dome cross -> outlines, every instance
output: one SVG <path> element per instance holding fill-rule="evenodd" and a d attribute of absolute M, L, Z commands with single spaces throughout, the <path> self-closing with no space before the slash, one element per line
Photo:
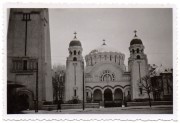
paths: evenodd
<path fill-rule="evenodd" d="M 133 37 L 137 37 L 136 32 L 137 34 L 137 30 L 134 30 L 135 36 Z"/>
<path fill-rule="evenodd" d="M 76 36 L 76 34 L 77 34 L 75 30 L 74 35 L 74 39 L 78 38 Z"/>
<path fill-rule="evenodd" d="M 103 41 L 103 45 L 106 45 L 105 40 L 104 38 Z"/>

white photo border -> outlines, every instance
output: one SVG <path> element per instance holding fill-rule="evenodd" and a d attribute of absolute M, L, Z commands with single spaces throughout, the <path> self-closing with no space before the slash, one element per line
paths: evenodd
<path fill-rule="evenodd" d="M 1 87 L 2 93 L 0 93 L 1 97 L 2 109 L 2 119 L 5 121 L 10 120 L 19 121 L 23 120 L 24 121 L 32 120 L 33 121 L 37 120 L 40 121 L 53 121 L 51 120 L 60 121 L 65 121 L 63 120 L 72 121 L 76 121 L 80 120 L 87 121 L 95 121 L 104 120 L 109 121 L 107 120 L 129 121 L 139 121 L 137 120 L 144 121 L 177 121 L 178 109 L 178 102 L 177 98 L 178 92 L 178 79 L 179 77 L 177 73 L 179 65 L 178 64 L 178 52 L 179 54 L 178 46 L 177 29 L 178 31 L 177 24 L 177 9 L 176 5 L 172 4 L 95 4 L 84 4 L 74 3 L 70 4 L 56 3 L 58 4 L 50 3 L 34 3 L 28 2 L 30 3 L 4 3 L 3 6 L 3 13 L 0 17 L 1 17 L 2 24 L 1 25 L 2 29 L 1 36 L 2 40 L 0 45 L 1 53 L 1 61 L 3 64 L 1 72 Z M 6 94 L 7 90 L 7 72 L 6 68 L 7 64 L 7 48 L 6 50 L 7 45 L 6 41 L 7 29 L 7 13 L 8 15 L 7 9 L 9 8 L 172 8 L 173 10 L 173 87 L 173 114 L 14 114 L 10 115 L 6 113 L 7 105 L 6 98 L 7 98 Z"/>

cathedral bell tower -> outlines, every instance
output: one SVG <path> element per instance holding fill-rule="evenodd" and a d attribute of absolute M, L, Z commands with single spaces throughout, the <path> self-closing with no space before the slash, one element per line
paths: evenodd
<path fill-rule="evenodd" d="M 130 50 L 130 56 L 128 60 L 128 68 L 131 73 L 131 100 L 143 99 L 147 98 L 147 94 L 143 92 L 143 90 L 139 85 L 139 84 L 141 81 L 140 77 L 141 78 L 148 74 L 148 62 L 146 54 L 144 54 L 144 46 L 141 40 L 142 39 L 139 39 L 136 33 L 138 32 L 135 29 L 134 33 L 135 33 L 134 37 L 130 43 L 129 52 Z"/>
<path fill-rule="evenodd" d="M 83 101 L 83 75 L 84 63 L 82 53 L 83 48 L 82 50 L 81 42 L 77 39 L 76 34 L 77 34 L 75 31 L 74 35 L 75 33 L 74 39 L 70 42 L 68 50 L 69 50 L 69 56 L 67 57 L 66 66 L 66 74 L 65 91 L 65 100 L 66 102 L 70 100 L 78 101 L 79 100 Z"/>
<path fill-rule="evenodd" d="M 8 99 L 8 106 L 23 107 L 23 109 L 31 109 L 29 110 L 36 109 L 37 112 L 37 107 L 42 108 L 44 102 L 53 102 L 53 88 L 52 84 L 51 65 L 51 58 L 50 39 L 49 14 L 48 9 L 40 8 L 11 8 L 10 11 L 9 22 L 8 26 L 7 39 L 7 75 L 8 87 L 7 91 Z M 12 86 L 11 82 L 16 85 L 20 85 L 24 87 L 19 88 L 18 86 Z M 15 103 L 13 99 L 14 97 L 22 100 L 19 100 Z M 17 92 L 12 91 L 11 86 L 16 90 Z"/>

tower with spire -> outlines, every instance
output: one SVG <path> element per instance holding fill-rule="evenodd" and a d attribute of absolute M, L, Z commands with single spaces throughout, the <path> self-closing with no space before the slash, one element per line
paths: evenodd
<path fill-rule="evenodd" d="M 136 29 L 134 32 L 135 34 L 133 39 L 131 40 L 129 49 L 130 53 L 130 56 L 128 60 L 128 68 L 131 74 L 131 100 L 143 99 L 147 98 L 147 97 L 146 93 L 144 93 L 142 88 L 139 85 L 139 84 L 141 81 L 140 77 L 141 78 L 148 74 L 148 62 L 146 54 L 144 52 L 144 48 L 145 48 L 140 38 L 139 39 L 136 33 L 137 33 Z"/>
<path fill-rule="evenodd" d="M 77 34 L 75 31 L 74 35 L 74 39 L 70 42 L 68 50 L 69 50 L 69 56 L 67 57 L 66 64 L 66 74 L 65 91 L 65 100 L 66 102 L 70 100 L 77 100 L 75 101 L 82 100 L 83 98 L 83 73 L 84 63 L 82 54 L 83 48 L 82 50 L 81 42 L 78 40 L 76 34 Z"/>
<path fill-rule="evenodd" d="M 7 82 L 8 80 L 7 88 L 8 86 L 7 93 L 8 97 L 7 102 L 11 112 L 11 106 L 21 108 L 25 110 L 28 109 L 32 110 L 33 109 L 37 109 L 37 107 L 42 108 L 45 101 L 49 102 L 53 102 L 53 88 L 52 84 L 51 65 L 51 57 L 49 23 L 49 14 L 48 9 L 40 8 L 10 8 L 9 22 L 7 36 Z M 11 86 L 11 81 L 13 85 L 20 85 L 23 87 L 15 86 Z M 21 100 L 13 100 L 13 98 L 22 99 Z M 15 90 L 17 90 L 15 94 Z M 10 88 L 13 87 L 13 89 Z"/>

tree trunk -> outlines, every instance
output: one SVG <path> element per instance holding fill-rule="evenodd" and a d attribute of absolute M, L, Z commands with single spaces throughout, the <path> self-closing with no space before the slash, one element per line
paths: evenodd
<path fill-rule="evenodd" d="M 150 93 L 148 93 L 149 101 L 149 105 L 151 108 L 151 102 Z"/>

